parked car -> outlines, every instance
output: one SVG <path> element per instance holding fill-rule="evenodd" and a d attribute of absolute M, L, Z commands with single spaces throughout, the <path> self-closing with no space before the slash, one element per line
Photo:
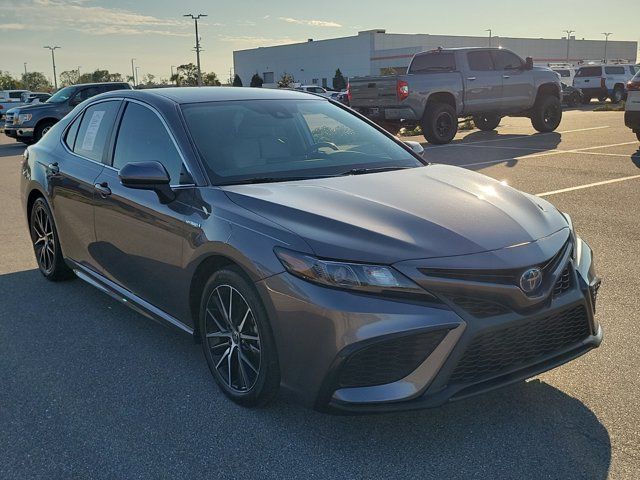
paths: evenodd
<path fill-rule="evenodd" d="M 31 93 L 27 90 L 17 90 L 0 90 L 0 120 L 4 119 L 7 110 L 24 103 L 21 96 L 25 93 Z"/>
<path fill-rule="evenodd" d="M 535 129 L 541 132 L 550 132 L 558 127 L 562 118 L 560 78 L 547 67 L 534 67 L 531 57 L 525 61 L 509 50 L 494 48 L 460 48 L 446 49 L 441 48 L 415 55 L 410 64 L 406 75 L 350 78 L 350 106 L 369 118 L 374 120 L 393 133 L 402 125 L 409 126 L 420 125 L 425 137 L 430 143 L 441 144 L 451 142 L 457 131 L 459 118 L 473 116 L 476 125 L 482 130 L 493 130 L 498 126 L 502 117 L 509 115 L 530 117 Z"/>
<path fill-rule="evenodd" d="M 568 64 L 548 64 L 549 68 L 551 69 L 560 76 L 562 82 L 564 82 L 570 85 L 573 83 L 573 79 L 575 75 L 575 69 L 572 65 Z"/>
<path fill-rule="evenodd" d="M 108 83 L 99 83 L 81 84 L 65 87 L 59 90 L 44 103 L 20 106 L 20 108 L 14 109 L 5 117 L 4 134 L 26 144 L 31 144 L 40 140 L 45 133 L 76 106 L 85 100 L 98 94 L 114 90 L 131 89 L 130 84 L 123 82 L 110 82 Z"/>
<path fill-rule="evenodd" d="M 634 77 L 634 78 L 627 83 L 626 87 L 628 94 L 627 101 L 625 105 L 625 124 L 636 134 L 639 141 L 640 141 L 640 70 Z"/>
<path fill-rule="evenodd" d="M 345 105 L 350 106 L 349 93 L 345 91 L 346 92 L 338 92 L 337 96 L 334 99 Z"/>
<path fill-rule="evenodd" d="M 573 87 L 580 88 L 583 93 L 583 102 L 586 104 L 590 103 L 592 98 L 596 98 L 603 102 L 608 98 L 614 103 L 618 103 L 626 97 L 625 84 L 636 74 L 636 69 L 634 65 L 622 64 L 610 64 L 608 65 L 589 65 L 583 66 L 578 69 L 574 78 Z"/>
<path fill-rule="evenodd" d="M 593 266 L 591 248 L 576 234 L 569 217 L 542 198 L 520 192 L 482 174 L 454 166 L 427 164 L 420 143 L 405 144 L 340 103 L 294 91 L 229 87 L 125 90 L 103 94 L 81 104 L 24 153 L 20 190 L 38 267 L 47 280 L 60 280 L 75 275 L 139 312 L 196 337 L 219 388 L 234 401 L 247 406 L 262 404 L 275 396 L 280 386 L 315 408 L 354 411 L 398 410 L 433 406 L 525 379 L 578 357 L 600 344 L 603 332 L 593 314 L 599 282 Z"/>
<path fill-rule="evenodd" d="M 31 92 L 23 94 L 23 99 L 25 104 L 32 104 L 43 103 L 47 101 L 52 95 L 48 93 L 44 92 Z"/>
<path fill-rule="evenodd" d="M 326 89 L 317 85 L 302 85 L 294 89 L 308 93 L 312 93 L 331 98 L 336 98 L 339 92 L 333 91 L 329 91 Z"/>
<path fill-rule="evenodd" d="M 582 104 L 583 102 L 583 96 L 581 90 L 562 82 L 562 102 L 568 106 L 571 107 Z"/>

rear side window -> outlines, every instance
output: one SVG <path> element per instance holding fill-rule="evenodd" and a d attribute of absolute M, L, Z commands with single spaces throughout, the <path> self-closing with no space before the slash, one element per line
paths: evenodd
<path fill-rule="evenodd" d="M 16 99 L 21 99 L 22 95 L 25 92 L 10 92 L 9 94 L 9 98 Z"/>
<path fill-rule="evenodd" d="M 624 67 L 620 66 L 612 66 L 610 67 L 605 67 L 605 73 L 608 74 L 613 74 L 617 75 L 621 74 L 625 74 L 625 72 Z"/>
<path fill-rule="evenodd" d="M 101 92 L 100 91 L 97 87 L 90 87 L 82 89 L 78 92 L 74 98 L 81 102 L 94 96 Z"/>
<path fill-rule="evenodd" d="M 427 52 L 429 53 L 420 54 L 415 56 L 410 66 L 409 73 L 432 73 L 452 71 L 456 70 L 455 58 L 453 53 L 441 52 Z"/>
<path fill-rule="evenodd" d="M 599 65 L 594 67 L 582 67 L 577 71 L 576 76 L 577 77 L 600 77 L 602 74 L 602 69 Z"/>
<path fill-rule="evenodd" d="M 629 70 L 631 74 L 635 74 L 636 72 L 636 67 L 633 66 L 629 66 Z"/>
<path fill-rule="evenodd" d="M 561 69 L 559 70 L 553 70 L 562 78 L 567 78 L 571 76 L 570 71 L 568 70 Z"/>
<path fill-rule="evenodd" d="M 497 51 L 492 51 L 492 53 L 496 70 L 516 70 L 521 69 L 523 65 L 523 61 L 517 55 L 512 52 L 503 50 L 499 50 Z"/>
<path fill-rule="evenodd" d="M 492 56 L 490 51 L 480 50 L 482 51 L 474 51 L 467 53 L 467 57 L 469 65 L 470 70 L 475 71 L 489 71 L 494 70 L 494 66 Z"/>
<path fill-rule="evenodd" d="M 183 168 L 182 160 L 166 128 L 156 113 L 147 107 L 134 103 L 128 103 L 119 128 L 114 152 L 113 167 L 119 169 L 128 163 L 135 162 L 156 161 L 162 163 L 169 174 L 172 185 L 190 183 L 191 179 Z"/>
<path fill-rule="evenodd" d="M 67 131 L 67 133 L 64 140 L 68 148 L 73 151 L 74 149 L 75 143 L 77 136 L 78 130 L 82 119 L 82 115 L 79 115 L 74 121 Z"/>
<path fill-rule="evenodd" d="M 85 111 L 79 126 L 74 146 L 73 151 L 79 155 L 88 158 L 97 162 L 101 162 L 108 140 L 120 103 L 119 101 L 110 101 L 106 102 L 102 102 L 89 106 Z"/>

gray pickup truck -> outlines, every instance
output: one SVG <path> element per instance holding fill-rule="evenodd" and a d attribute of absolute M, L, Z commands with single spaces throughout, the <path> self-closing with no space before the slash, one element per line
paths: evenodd
<path fill-rule="evenodd" d="M 7 112 L 5 117 L 4 134 L 26 144 L 31 144 L 36 142 L 56 123 L 83 101 L 98 94 L 114 90 L 131 89 L 130 84 L 123 82 L 110 82 L 105 83 L 79 84 L 66 87 L 59 90 L 44 103 L 30 104 L 14 108 Z"/>
<path fill-rule="evenodd" d="M 534 128 L 540 132 L 550 132 L 559 127 L 562 117 L 560 76 L 548 68 L 534 67 L 532 59 L 524 60 L 509 50 L 497 48 L 440 48 L 435 50 L 419 53 L 414 56 L 405 75 L 361 77 L 349 79 L 350 106 L 394 134 L 402 126 L 413 127 L 419 124 L 427 141 L 436 144 L 449 143 L 457 133 L 459 118 L 472 117 L 477 127 L 482 130 L 494 130 L 503 116 L 522 116 L 530 118 Z"/>

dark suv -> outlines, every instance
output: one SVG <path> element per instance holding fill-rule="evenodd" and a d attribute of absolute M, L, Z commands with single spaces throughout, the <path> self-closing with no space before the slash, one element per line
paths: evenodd
<path fill-rule="evenodd" d="M 83 101 L 98 94 L 114 90 L 131 89 L 130 83 L 122 82 L 80 84 L 62 88 L 44 103 L 25 105 L 6 113 L 4 131 L 6 135 L 26 144 L 31 144 L 36 142 L 56 123 Z"/>

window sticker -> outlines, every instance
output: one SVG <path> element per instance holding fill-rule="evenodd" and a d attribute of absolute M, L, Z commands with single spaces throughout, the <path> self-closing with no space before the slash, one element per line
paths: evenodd
<path fill-rule="evenodd" d="M 92 151 L 94 147 L 96 136 L 105 113 L 105 111 L 94 111 L 88 125 L 83 141 L 82 146 L 82 150 L 88 151 Z"/>

